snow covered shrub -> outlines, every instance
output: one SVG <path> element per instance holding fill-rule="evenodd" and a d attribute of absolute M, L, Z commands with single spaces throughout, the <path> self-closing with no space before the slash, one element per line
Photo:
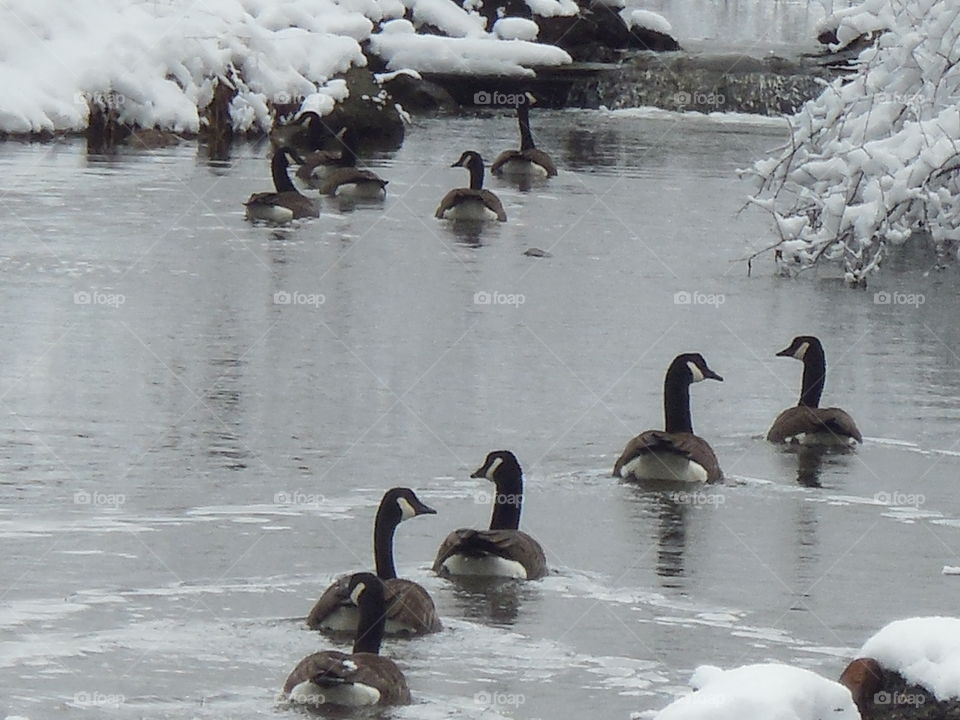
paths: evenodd
<path fill-rule="evenodd" d="M 932 238 L 940 251 L 952 250 L 960 238 L 960 3 L 941 0 L 869 0 L 859 8 L 875 18 L 847 19 L 858 27 L 885 25 L 889 28 L 873 46 L 861 52 L 853 74 L 832 81 L 818 98 L 810 101 L 790 120 L 790 142 L 743 173 L 759 178 L 759 189 L 750 201 L 772 213 L 781 237 L 775 247 L 782 269 L 805 269 L 824 259 L 841 261 L 850 284 L 864 284 L 867 274 L 878 268 L 888 244 L 900 244 L 921 233 Z"/>

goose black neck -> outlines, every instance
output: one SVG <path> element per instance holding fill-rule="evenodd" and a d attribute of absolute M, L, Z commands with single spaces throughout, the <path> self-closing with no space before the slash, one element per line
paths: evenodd
<path fill-rule="evenodd" d="M 360 598 L 359 619 L 355 641 L 353 647 L 353 653 L 367 653 L 378 654 L 380 649 L 385 630 L 386 620 L 386 605 L 382 585 L 376 588 L 368 585 Z"/>
<path fill-rule="evenodd" d="M 517 106 L 518 121 L 521 140 L 521 151 L 531 150 L 535 148 L 535 144 L 530 130 L 529 113 L 529 105 L 525 102 Z"/>
<path fill-rule="evenodd" d="M 287 170 L 288 164 L 285 152 L 276 152 L 271 163 L 271 167 L 274 184 L 277 192 L 296 192 L 296 189 L 290 178 Z"/>
<path fill-rule="evenodd" d="M 689 389 L 689 380 L 672 367 L 665 377 L 664 394 L 665 429 L 669 433 L 682 432 L 693 433 L 690 410 Z"/>
<path fill-rule="evenodd" d="M 814 408 L 818 407 L 825 383 L 825 373 L 826 367 L 824 354 L 821 348 L 811 345 L 807 350 L 803 358 L 804 368 L 802 380 L 802 387 L 798 405 Z"/>
<path fill-rule="evenodd" d="M 470 189 L 475 190 L 481 190 L 483 186 L 484 174 L 484 168 L 482 162 L 476 158 L 472 158 L 468 167 L 470 174 Z"/>
<path fill-rule="evenodd" d="M 491 531 L 503 529 L 517 530 L 519 526 L 522 505 L 523 487 L 522 478 L 519 477 L 513 480 L 497 482 L 495 486 L 495 494 L 493 511 L 490 526 Z"/>
<path fill-rule="evenodd" d="M 393 554 L 393 543 L 395 530 L 398 524 L 395 518 L 388 518 L 386 511 L 382 506 L 375 519 L 374 534 L 374 546 L 376 573 L 381 580 L 393 579 L 397 577 Z"/>

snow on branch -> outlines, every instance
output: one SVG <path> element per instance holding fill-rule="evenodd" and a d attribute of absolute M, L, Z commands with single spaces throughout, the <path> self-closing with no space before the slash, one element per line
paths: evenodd
<path fill-rule="evenodd" d="M 919 234 L 931 236 L 941 251 L 960 241 L 960 4 L 935 0 L 870 0 L 859 8 L 875 15 L 875 25 L 889 28 L 874 45 L 860 52 L 854 74 L 836 79 L 789 120 L 790 140 L 786 145 L 742 174 L 757 178 L 760 187 L 749 201 L 772 214 L 781 240 L 773 245 L 783 270 L 804 270 L 823 260 L 841 261 L 849 283 L 860 286 L 879 265 L 889 244 L 898 245 Z M 872 25 L 860 17 L 858 28 Z"/>

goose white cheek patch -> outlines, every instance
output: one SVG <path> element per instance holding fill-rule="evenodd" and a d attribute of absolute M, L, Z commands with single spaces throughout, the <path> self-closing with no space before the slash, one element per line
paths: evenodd
<path fill-rule="evenodd" d="M 704 375 L 700 369 L 694 362 L 688 361 L 687 364 L 690 371 L 692 375 L 692 382 L 699 382 L 705 380 Z"/>
<path fill-rule="evenodd" d="M 794 354 L 794 357 L 799 360 L 803 360 L 804 357 L 809 347 L 809 342 L 803 342 Z"/>
<path fill-rule="evenodd" d="M 486 473 L 485 477 L 490 480 L 494 480 L 494 474 L 497 469 L 503 462 L 502 458 L 499 457 L 494 459 Z"/>
<path fill-rule="evenodd" d="M 359 583 L 350 594 L 351 600 L 355 605 L 359 605 L 359 599 L 361 595 L 365 589 L 365 583 Z"/>
<path fill-rule="evenodd" d="M 406 498 L 402 497 L 398 499 L 398 505 L 401 510 L 401 520 L 407 520 L 416 516 L 416 512 Z"/>

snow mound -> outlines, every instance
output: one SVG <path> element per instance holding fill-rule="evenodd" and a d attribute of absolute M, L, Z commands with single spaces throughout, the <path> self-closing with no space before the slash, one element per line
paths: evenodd
<path fill-rule="evenodd" d="M 513 40 L 534 41 L 539 33 L 539 27 L 536 22 L 528 19 L 515 17 L 504 17 L 497 20 L 493 27 L 493 32 L 498 38 L 506 40 Z"/>
<path fill-rule="evenodd" d="M 893 14 L 894 10 L 889 0 L 867 0 L 863 4 L 843 9 L 832 13 L 821 20 L 816 27 L 816 32 L 818 36 L 825 32 L 832 32 L 836 35 L 837 43 L 830 45 L 833 50 L 842 49 L 862 35 L 867 35 L 885 30 L 893 25 L 894 21 Z"/>
<path fill-rule="evenodd" d="M 889 31 L 860 53 L 854 75 L 837 78 L 790 119 L 791 141 L 774 156 L 756 163 L 750 172 L 760 180 L 760 190 L 750 200 L 773 215 L 780 235 L 784 267 L 807 268 L 822 259 L 842 260 L 849 283 L 862 284 L 868 274 L 878 268 L 888 243 L 901 244 L 918 231 L 930 234 L 941 251 L 960 241 L 960 154 L 956 142 L 960 135 L 960 65 L 955 60 L 960 52 L 960 16 L 954 4 L 935 0 L 869 0 L 862 7 L 889 22 Z"/>
<path fill-rule="evenodd" d="M 743 666 L 727 671 L 714 666 L 702 666 L 696 669 L 690 684 L 698 690 L 675 701 L 655 715 L 655 720 L 824 720 L 860 720 L 860 715 L 847 688 L 807 670 L 773 663 Z"/>
<path fill-rule="evenodd" d="M 412 10 L 415 26 L 432 25 L 450 37 L 477 37 L 485 34 L 485 19 L 476 13 L 468 13 L 455 3 L 450 0 L 408 0 L 408 5 Z"/>
<path fill-rule="evenodd" d="M 664 17 L 654 12 L 640 9 L 635 9 L 627 8 L 620 12 L 621 17 L 628 28 L 629 29 L 639 28 L 656 32 L 666 35 L 672 35 L 672 26 Z"/>
<path fill-rule="evenodd" d="M 910 683 L 921 686 L 933 692 L 938 700 L 944 701 L 960 697 L 960 618 L 950 617 L 915 617 L 890 623 L 869 639 L 861 648 L 860 656 L 875 658 L 884 669 L 896 671 Z"/>
<path fill-rule="evenodd" d="M 524 0 L 534 15 L 545 17 L 573 16 L 579 14 L 579 8 L 575 0 Z"/>
<path fill-rule="evenodd" d="M 517 40 L 513 41 L 500 41 L 491 36 L 480 38 L 451 38 L 429 35 L 418 35 L 395 33 L 372 35 L 370 42 L 373 52 L 385 59 L 389 70 L 408 68 L 423 72 L 442 72 L 456 74 L 522 75 L 533 76 L 535 72 L 528 66 L 555 66 L 571 63 L 572 59 L 566 52 L 556 47 Z"/>

